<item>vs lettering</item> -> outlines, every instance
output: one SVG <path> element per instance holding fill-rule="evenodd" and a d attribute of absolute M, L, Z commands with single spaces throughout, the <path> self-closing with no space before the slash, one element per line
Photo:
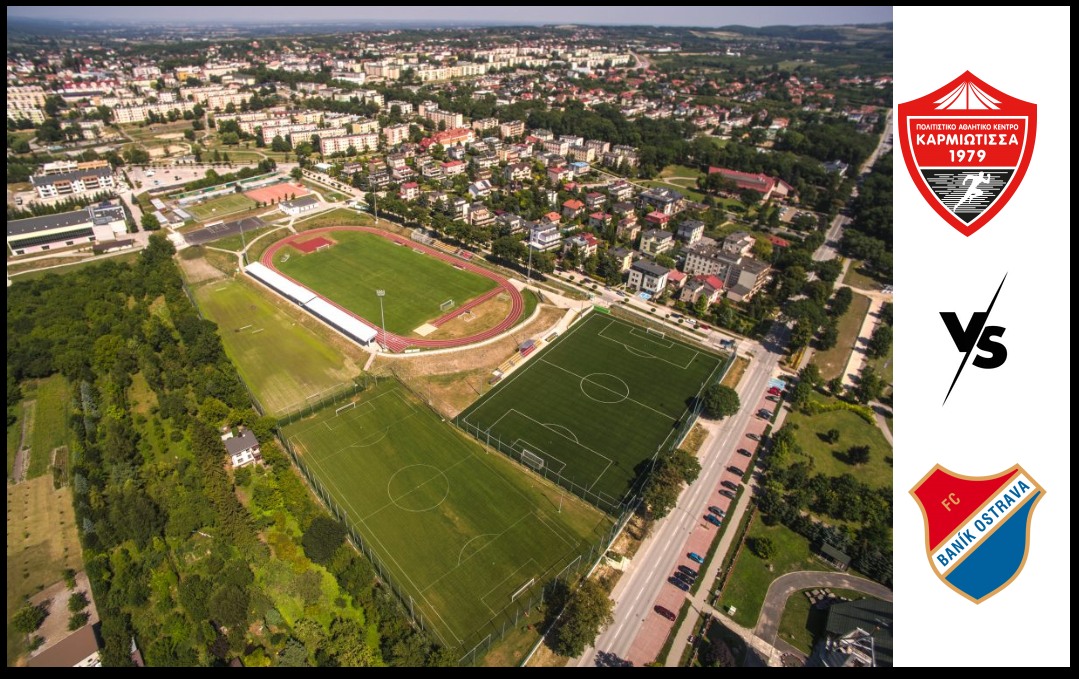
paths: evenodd
<path fill-rule="evenodd" d="M 981 353 L 972 360 L 976 367 L 984 369 L 994 369 L 1006 363 L 1008 354 L 1007 349 L 1002 342 L 998 341 L 1004 334 L 1005 328 L 1001 326 L 984 326 L 988 316 L 988 312 L 975 312 L 966 328 L 962 326 L 955 312 L 939 312 L 959 352 L 968 354 L 976 347 Z"/>

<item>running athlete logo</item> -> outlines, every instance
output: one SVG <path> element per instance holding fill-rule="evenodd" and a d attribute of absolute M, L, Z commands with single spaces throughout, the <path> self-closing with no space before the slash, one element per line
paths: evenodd
<path fill-rule="evenodd" d="M 1018 188 L 1031 159 L 1037 123 L 1037 106 L 1010 96 L 993 88 L 967 71 L 949 84 L 922 98 L 899 105 L 899 137 L 907 168 L 923 196 L 942 218 L 968 237 L 986 224 L 1002 209 Z"/>

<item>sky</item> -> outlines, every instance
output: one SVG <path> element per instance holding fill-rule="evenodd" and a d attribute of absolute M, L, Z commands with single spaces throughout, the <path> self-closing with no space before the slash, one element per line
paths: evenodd
<path fill-rule="evenodd" d="M 287 22 L 338 21 L 361 22 L 402 22 L 505 23 L 533 24 L 540 23 L 582 23 L 608 25 L 641 24 L 649 25 L 702 26 L 745 25 L 750 26 L 873 23 L 892 22 L 892 6 L 856 7 L 719 7 L 671 6 L 625 7 L 576 6 L 568 7 L 393 6 L 362 7 L 316 6 L 261 7 L 254 17 L 249 6 L 194 7 L 190 6 L 85 6 L 7 6 L 7 18 L 23 18 L 117 22 Z"/>

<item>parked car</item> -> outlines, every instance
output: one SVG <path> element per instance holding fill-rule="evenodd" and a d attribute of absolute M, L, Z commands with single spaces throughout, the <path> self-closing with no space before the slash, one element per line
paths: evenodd
<path fill-rule="evenodd" d="M 704 330 L 706 331 L 712 329 L 707 325 L 702 323 L 698 323 L 697 326 L 698 329 Z"/>
<path fill-rule="evenodd" d="M 737 490 L 738 486 L 737 484 L 729 480 L 725 480 L 720 484 L 728 489 L 733 491 Z"/>
<path fill-rule="evenodd" d="M 671 621 L 676 620 L 676 614 L 668 609 L 657 604 L 654 608 L 655 612 L 659 614 L 663 617 Z"/>
<path fill-rule="evenodd" d="M 697 578 L 699 572 L 687 566 L 683 565 L 679 565 L 678 570 L 693 578 Z"/>
<path fill-rule="evenodd" d="M 754 433 L 750 432 L 751 433 L 747 433 L 747 437 L 751 439 L 756 441 L 760 441 L 761 437 L 758 435 Z"/>
<path fill-rule="evenodd" d="M 773 402 L 779 402 L 779 396 L 770 395 L 766 396 L 766 400 Z"/>
<path fill-rule="evenodd" d="M 721 521 L 713 514 L 708 514 L 703 518 L 717 527 L 721 525 Z"/>
<path fill-rule="evenodd" d="M 725 516 L 725 511 L 716 506 L 710 506 L 709 511 L 721 518 Z"/>
<path fill-rule="evenodd" d="M 704 563 L 704 558 L 700 555 L 694 552 L 690 552 L 687 557 L 696 562 L 702 564 Z"/>
<path fill-rule="evenodd" d="M 745 471 L 733 465 L 728 467 L 728 471 L 729 471 L 740 476 L 745 476 Z"/>
<path fill-rule="evenodd" d="M 695 579 L 695 578 L 681 571 L 675 571 L 674 576 L 686 584 L 692 585 Z"/>
<path fill-rule="evenodd" d="M 735 498 L 735 494 L 731 491 L 726 489 L 718 491 L 720 494 L 728 498 L 733 499 Z"/>
<path fill-rule="evenodd" d="M 771 411 L 770 411 L 765 408 L 761 408 L 757 414 L 759 418 L 765 419 L 769 419 L 772 415 Z"/>
<path fill-rule="evenodd" d="M 683 591 L 688 591 L 690 586 L 679 579 L 673 576 L 668 578 L 668 582 Z"/>
<path fill-rule="evenodd" d="M 770 395 L 774 395 L 777 396 L 781 394 L 782 390 L 778 387 L 772 387 L 770 388 L 769 388 L 767 393 Z"/>
<path fill-rule="evenodd" d="M 746 449 L 742 448 L 737 450 L 738 453 L 744 456 L 751 457 L 752 453 Z"/>

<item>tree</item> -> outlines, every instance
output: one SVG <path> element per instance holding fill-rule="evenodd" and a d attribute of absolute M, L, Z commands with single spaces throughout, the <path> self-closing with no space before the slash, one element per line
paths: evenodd
<path fill-rule="evenodd" d="M 736 413 L 740 407 L 740 400 L 736 391 L 725 385 L 717 383 L 708 386 L 703 395 L 703 414 L 710 419 L 723 419 Z"/>
<path fill-rule="evenodd" d="M 892 345 L 892 330 L 890 325 L 880 324 L 870 339 L 867 345 L 866 352 L 867 356 L 871 358 L 881 358 L 887 355 Z"/>
<path fill-rule="evenodd" d="M 35 631 L 41 626 L 47 615 L 47 611 L 43 605 L 33 606 L 26 604 L 13 615 L 11 622 L 13 628 L 20 633 L 25 634 L 29 634 Z"/>
<path fill-rule="evenodd" d="M 838 328 L 834 320 L 831 320 L 825 324 L 821 331 L 818 339 L 818 343 L 821 350 L 827 350 L 835 347 L 838 341 Z"/>
<path fill-rule="evenodd" d="M 866 445 L 862 445 L 858 446 L 853 446 L 847 450 L 847 461 L 853 465 L 862 465 L 869 461 L 870 457 L 870 447 Z"/>
<path fill-rule="evenodd" d="M 302 539 L 305 554 L 314 562 L 324 565 L 329 563 L 338 547 L 345 541 L 345 530 L 340 523 L 326 516 L 317 516 L 304 533 Z"/>
<path fill-rule="evenodd" d="M 78 612 L 70 617 L 68 627 L 69 631 L 74 631 L 84 626 L 89 621 L 89 613 L 85 612 Z"/>
<path fill-rule="evenodd" d="M 750 540 L 748 545 L 751 551 L 762 560 L 768 561 L 774 556 L 776 548 L 774 543 L 770 537 L 755 537 Z"/>
<path fill-rule="evenodd" d="M 801 406 L 808 402 L 810 394 L 812 393 L 812 387 L 808 381 L 804 379 L 800 379 L 795 385 L 791 391 L 790 396 L 790 401 L 793 406 Z"/>
<path fill-rule="evenodd" d="M 838 397 L 841 393 L 843 389 L 843 381 L 841 377 L 838 376 L 829 380 L 828 385 L 829 392 L 834 396 Z"/>
<path fill-rule="evenodd" d="M 835 428 L 831 428 L 825 433 L 824 438 L 829 444 L 833 444 L 837 443 L 840 438 L 840 431 Z"/>
<path fill-rule="evenodd" d="M 86 608 L 90 603 L 86 594 L 81 591 L 77 591 L 70 596 L 68 602 L 68 610 L 72 613 L 76 613 Z"/>
<path fill-rule="evenodd" d="M 821 384 L 822 378 L 819 367 L 814 363 L 809 363 L 801 372 L 800 377 L 801 381 L 807 382 L 814 387 Z"/>
<path fill-rule="evenodd" d="M 277 152 L 287 152 L 291 147 L 285 139 L 280 135 L 275 135 L 271 142 L 271 150 Z"/>
<path fill-rule="evenodd" d="M 597 580 L 587 579 L 571 595 L 564 609 L 561 623 L 552 636 L 552 647 L 559 654 L 568 657 L 576 657 L 594 643 L 599 633 L 613 621 L 613 604 L 602 586 Z"/>
<path fill-rule="evenodd" d="M 853 299 L 853 293 L 849 287 L 841 287 L 834 294 L 830 307 L 830 314 L 834 317 L 838 317 L 845 313 L 850 306 Z"/>
<path fill-rule="evenodd" d="M 883 392 L 885 385 L 883 380 L 871 366 L 866 366 L 863 370 L 858 383 L 854 390 L 854 394 L 858 401 L 863 404 L 867 404 L 872 401 L 879 399 Z"/>
<path fill-rule="evenodd" d="M 225 584 L 217 589 L 210 598 L 208 602 L 208 610 L 212 619 L 230 628 L 245 623 L 247 619 L 250 597 L 247 590 L 234 584 Z"/>
<path fill-rule="evenodd" d="M 837 279 L 842 270 L 842 266 L 839 259 L 832 259 L 816 263 L 815 269 L 819 278 L 829 284 L 834 283 Z"/>
<path fill-rule="evenodd" d="M 160 229 L 161 225 L 157 217 L 152 213 L 148 212 L 144 212 L 141 218 L 141 225 L 144 231 L 155 231 Z"/>
<path fill-rule="evenodd" d="M 694 304 L 694 315 L 699 318 L 704 318 L 707 313 L 709 308 L 709 304 L 707 295 L 701 293 Z"/>

